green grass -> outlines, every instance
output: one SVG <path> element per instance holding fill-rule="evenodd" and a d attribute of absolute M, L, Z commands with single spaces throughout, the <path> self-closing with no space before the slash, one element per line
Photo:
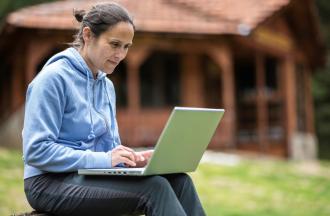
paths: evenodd
<path fill-rule="evenodd" d="M 20 213 L 31 210 L 31 208 L 25 198 L 24 190 L 23 185 L 23 163 L 21 158 L 21 154 L 19 151 L 7 150 L 0 148 L 0 216 L 7 216 Z"/>
<path fill-rule="evenodd" d="M 208 215 L 255 216 L 259 215 L 276 216 L 299 216 L 330 215 L 330 167 L 328 163 L 323 163 L 320 167 L 316 164 L 298 163 L 283 161 L 243 161 L 238 165 L 233 167 L 225 166 L 218 166 L 207 164 L 200 165 L 198 171 L 192 174 L 203 203 L 206 209 Z"/>
<path fill-rule="evenodd" d="M 191 174 L 196 185 L 200 197 L 208 215 L 213 216 L 223 215 L 228 216 L 265 216 L 315 216 L 330 215 L 330 163 L 326 162 L 314 164 L 306 163 L 296 163 L 283 161 L 265 160 L 253 160 L 251 161 L 241 161 L 238 165 L 232 166 L 223 166 L 211 164 L 201 164 L 196 172 Z M 23 188 L 23 171 L 21 157 L 21 153 L 18 151 L 0 149 L 0 215 L 7 215 L 16 214 L 31 210 L 25 198 Z"/>

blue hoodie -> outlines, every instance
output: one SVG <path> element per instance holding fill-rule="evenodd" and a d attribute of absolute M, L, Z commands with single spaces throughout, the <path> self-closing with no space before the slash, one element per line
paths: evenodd
<path fill-rule="evenodd" d="M 115 92 L 112 82 L 106 78 L 106 74 L 100 71 L 98 73 L 97 79 L 94 79 L 92 73 L 83 59 L 77 50 L 73 48 L 69 48 L 64 51 L 57 54 L 50 58 L 41 71 L 28 87 L 26 100 L 24 124 L 22 135 L 23 137 L 24 179 L 48 172 L 71 172 L 76 171 L 81 168 L 107 168 L 111 167 L 111 154 L 108 153 L 115 147 L 120 144 L 120 140 L 116 118 L 115 101 Z"/>

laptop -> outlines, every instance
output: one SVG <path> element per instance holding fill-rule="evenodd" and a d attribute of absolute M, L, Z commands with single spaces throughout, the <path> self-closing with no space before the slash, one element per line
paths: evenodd
<path fill-rule="evenodd" d="M 133 168 L 117 167 L 106 169 L 79 169 L 77 174 L 86 175 L 117 175 L 142 176 L 188 172 L 195 171 L 218 125 L 224 114 L 224 109 L 195 108 L 185 107 L 174 107 L 168 120 L 160 136 L 154 149 L 154 152 L 147 165 L 142 168 Z"/>

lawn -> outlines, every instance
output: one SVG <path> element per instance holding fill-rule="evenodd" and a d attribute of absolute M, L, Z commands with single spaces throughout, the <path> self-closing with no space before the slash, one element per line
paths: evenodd
<path fill-rule="evenodd" d="M 233 216 L 265 216 L 315 216 L 330 215 L 330 162 L 314 163 L 297 163 L 274 160 L 242 160 L 237 165 L 231 166 L 220 165 L 204 163 L 200 165 L 197 171 L 191 174 L 193 178 L 207 213 L 207 215 L 214 216 L 222 215 Z M 24 196 L 22 175 L 23 171 L 22 166 L 21 155 L 19 151 L 0 149 L 0 215 L 7 215 L 16 214 L 30 210 L 30 208 Z"/>
<path fill-rule="evenodd" d="M 31 209 L 25 198 L 23 186 L 23 165 L 20 152 L 11 150 L 11 151 L 1 148 L 0 149 L 0 209 L 0 216 L 7 216 L 19 213 Z"/>
<path fill-rule="evenodd" d="M 198 171 L 192 174 L 205 207 L 208 215 L 252 216 L 313 216 L 330 215 L 330 167 L 328 163 L 324 163 L 320 166 L 307 164 L 299 164 L 290 162 L 276 161 L 255 160 L 253 161 L 243 161 L 239 165 L 232 167 L 217 166 L 208 164 L 203 164 L 199 167 Z"/>

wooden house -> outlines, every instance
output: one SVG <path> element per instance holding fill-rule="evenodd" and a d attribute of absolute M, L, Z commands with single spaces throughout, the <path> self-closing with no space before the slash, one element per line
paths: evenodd
<path fill-rule="evenodd" d="M 236 1 L 224 0 L 115 0 L 120 4 L 126 7 L 133 15 L 136 25 L 134 44 L 125 60 L 109 78 L 114 82 L 117 93 L 117 115 L 122 141 L 129 146 L 152 146 L 159 136 L 173 106 L 209 107 L 226 109 L 225 116 L 208 148 L 222 150 L 244 150 L 295 158 L 304 157 L 315 157 L 317 146 L 314 127 L 313 100 L 311 92 L 311 77 L 315 68 L 323 65 L 325 60 L 325 49 L 320 32 L 314 0 L 269 0 L 265 1 L 253 0 Z M 55 53 L 67 47 L 78 25 L 72 15 L 73 8 L 87 9 L 98 1 L 88 0 L 63 0 L 20 9 L 10 14 L 0 34 L 0 118 L 4 127 L 10 124 L 11 117 L 24 106 L 26 86 L 36 75 L 48 58 Z M 17 126 L 10 129 L 16 131 L 10 134 L 20 134 L 21 127 Z"/>

